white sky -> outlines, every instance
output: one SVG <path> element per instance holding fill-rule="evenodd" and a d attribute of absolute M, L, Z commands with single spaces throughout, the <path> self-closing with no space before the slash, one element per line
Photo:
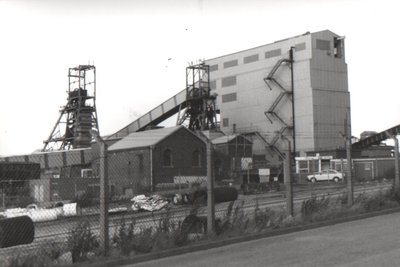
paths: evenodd
<path fill-rule="evenodd" d="M 67 76 L 68 68 L 82 64 L 95 63 L 97 74 L 97 108 L 101 135 L 113 133 L 175 94 L 185 87 L 185 69 L 190 61 L 206 59 L 273 42 L 277 40 L 305 33 L 328 29 L 340 35 L 346 36 L 346 57 L 352 113 L 352 134 L 357 137 L 364 130 L 382 131 L 400 123 L 400 89 L 398 80 L 400 56 L 399 48 L 400 2 L 393 0 L 367 1 L 363 0 L 334 0 L 330 1 L 314 0 L 249 0 L 245 1 L 187 0 L 130 1 L 126 0 L 95 1 L 85 0 L 23 0 L 0 0 L 0 152 L 1 156 L 30 153 L 43 146 L 59 116 L 59 108 L 66 104 Z"/>

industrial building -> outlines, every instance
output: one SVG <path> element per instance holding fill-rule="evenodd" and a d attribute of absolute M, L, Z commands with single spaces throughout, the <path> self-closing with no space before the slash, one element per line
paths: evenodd
<path fill-rule="evenodd" d="M 248 135 L 253 141 L 253 154 L 263 155 L 272 162 L 278 162 L 290 140 L 292 149 L 298 155 L 303 155 L 309 151 L 333 149 L 343 147 L 344 143 L 340 133 L 344 131 L 346 114 L 350 114 L 350 98 L 347 79 L 347 66 L 345 60 L 344 38 L 327 30 L 319 32 L 308 33 L 250 49 L 211 59 L 205 60 L 205 65 L 209 66 L 207 77 L 197 83 L 210 90 L 209 95 L 215 97 L 215 108 L 219 114 L 220 130 L 226 134 L 239 133 Z M 132 132 L 143 130 L 164 120 L 188 106 L 187 88 L 193 86 L 188 84 L 186 89 L 172 97 L 109 137 L 110 139 L 123 137 Z"/>
<path fill-rule="evenodd" d="M 115 133 L 103 137 L 108 146 L 110 189 L 112 194 L 130 196 L 144 190 L 156 190 L 165 185 L 204 179 L 206 172 L 205 146 L 204 139 L 208 138 L 214 146 L 213 170 L 217 181 L 234 178 L 237 183 L 243 182 L 243 170 L 247 175 L 260 174 L 259 170 L 272 169 L 274 178 L 281 175 L 282 160 L 289 149 L 291 153 L 306 160 L 298 163 L 298 173 L 317 170 L 316 163 L 306 157 L 330 156 L 329 163 L 319 164 L 318 169 L 333 164 L 340 166 L 332 159 L 343 158 L 344 139 L 342 134 L 350 123 L 350 95 L 348 89 L 344 37 L 327 30 L 313 33 L 306 33 L 269 44 L 206 60 L 186 68 L 186 87 L 181 91 Z M 59 118 L 45 143 L 41 153 L 2 158 L 0 161 L 41 163 L 41 180 L 32 182 L 36 201 L 47 201 L 55 198 L 70 199 L 83 191 L 98 195 L 98 165 L 99 151 L 93 135 L 99 132 L 96 107 L 96 70 L 94 66 L 82 65 L 68 70 L 68 97 L 66 105 L 61 109 Z M 400 132 L 400 126 L 396 126 L 381 133 L 369 136 L 352 145 L 360 157 L 386 157 L 390 151 L 382 148 L 370 150 L 369 147 Z M 176 115 L 177 126 L 158 129 L 160 123 Z M 372 177 L 388 176 L 387 166 L 377 167 Z"/>
<path fill-rule="evenodd" d="M 197 135 L 193 132 L 182 126 L 176 126 L 174 127 L 164 128 L 132 133 L 110 146 L 108 150 L 109 158 L 109 179 L 117 184 L 117 193 L 127 195 L 133 195 L 133 193 L 153 191 L 165 184 L 172 184 L 182 178 L 182 183 L 191 182 L 195 182 L 199 180 L 205 180 L 206 172 L 206 146 L 204 141 Z"/>

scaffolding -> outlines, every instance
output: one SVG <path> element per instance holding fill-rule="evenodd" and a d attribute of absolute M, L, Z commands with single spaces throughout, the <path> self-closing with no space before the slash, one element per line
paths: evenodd
<path fill-rule="evenodd" d="M 70 68 L 69 67 L 68 78 L 67 104 L 61 108 L 59 117 L 48 139 L 44 143 L 42 151 L 65 150 L 80 148 L 90 147 L 93 139 L 92 131 L 95 131 L 99 134 L 96 106 L 96 70 L 94 65 L 79 65 L 78 67 Z"/>

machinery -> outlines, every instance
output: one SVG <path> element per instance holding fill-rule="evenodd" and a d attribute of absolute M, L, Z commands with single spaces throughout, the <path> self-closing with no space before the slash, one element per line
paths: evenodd
<path fill-rule="evenodd" d="M 92 130 L 99 132 L 96 107 L 95 101 L 96 97 L 96 70 L 94 65 L 80 65 L 73 68 L 69 68 L 68 79 L 67 104 L 61 108 L 59 117 L 48 139 L 44 141 L 44 146 L 42 151 L 63 150 L 90 147 L 92 140 Z"/>
<path fill-rule="evenodd" d="M 215 105 L 216 95 L 210 95 L 209 66 L 201 62 L 200 64 L 187 67 L 186 70 L 186 109 L 183 113 L 179 108 L 177 123 L 179 125 L 183 124 L 187 120 L 189 121 L 188 128 L 192 130 L 207 130 L 216 128 L 217 116 L 217 110 Z"/>

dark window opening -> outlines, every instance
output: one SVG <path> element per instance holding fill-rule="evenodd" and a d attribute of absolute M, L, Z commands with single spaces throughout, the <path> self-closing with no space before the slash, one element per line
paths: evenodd
<path fill-rule="evenodd" d="M 229 125 L 229 118 L 223 118 L 222 123 L 222 127 L 228 127 Z"/>
<path fill-rule="evenodd" d="M 166 149 L 163 154 L 163 166 L 166 167 L 172 167 L 172 153 L 170 149 Z"/>
<path fill-rule="evenodd" d="M 338 58 L 342 58 L 343 56 L 343 47 L 344 47 L 343 43 L 344 39 L 340 37 L 339 38 L 335 37 L 334 40 L 334 56 Z"/>
<path fill-rule="evenodd" d="M 201 165 L 201 155 L 199 151 L 200 150 L 195 150 L 192 154 L 192 167 L 200 167 Z"/>
<path fill-rule="evenodd" d="M 137 155 L 139 164 L 138 163 L 139 167 L 139 170 L 142 172 L 144 169 L 144 165 L 143 154 L 139 154 Z"/>

